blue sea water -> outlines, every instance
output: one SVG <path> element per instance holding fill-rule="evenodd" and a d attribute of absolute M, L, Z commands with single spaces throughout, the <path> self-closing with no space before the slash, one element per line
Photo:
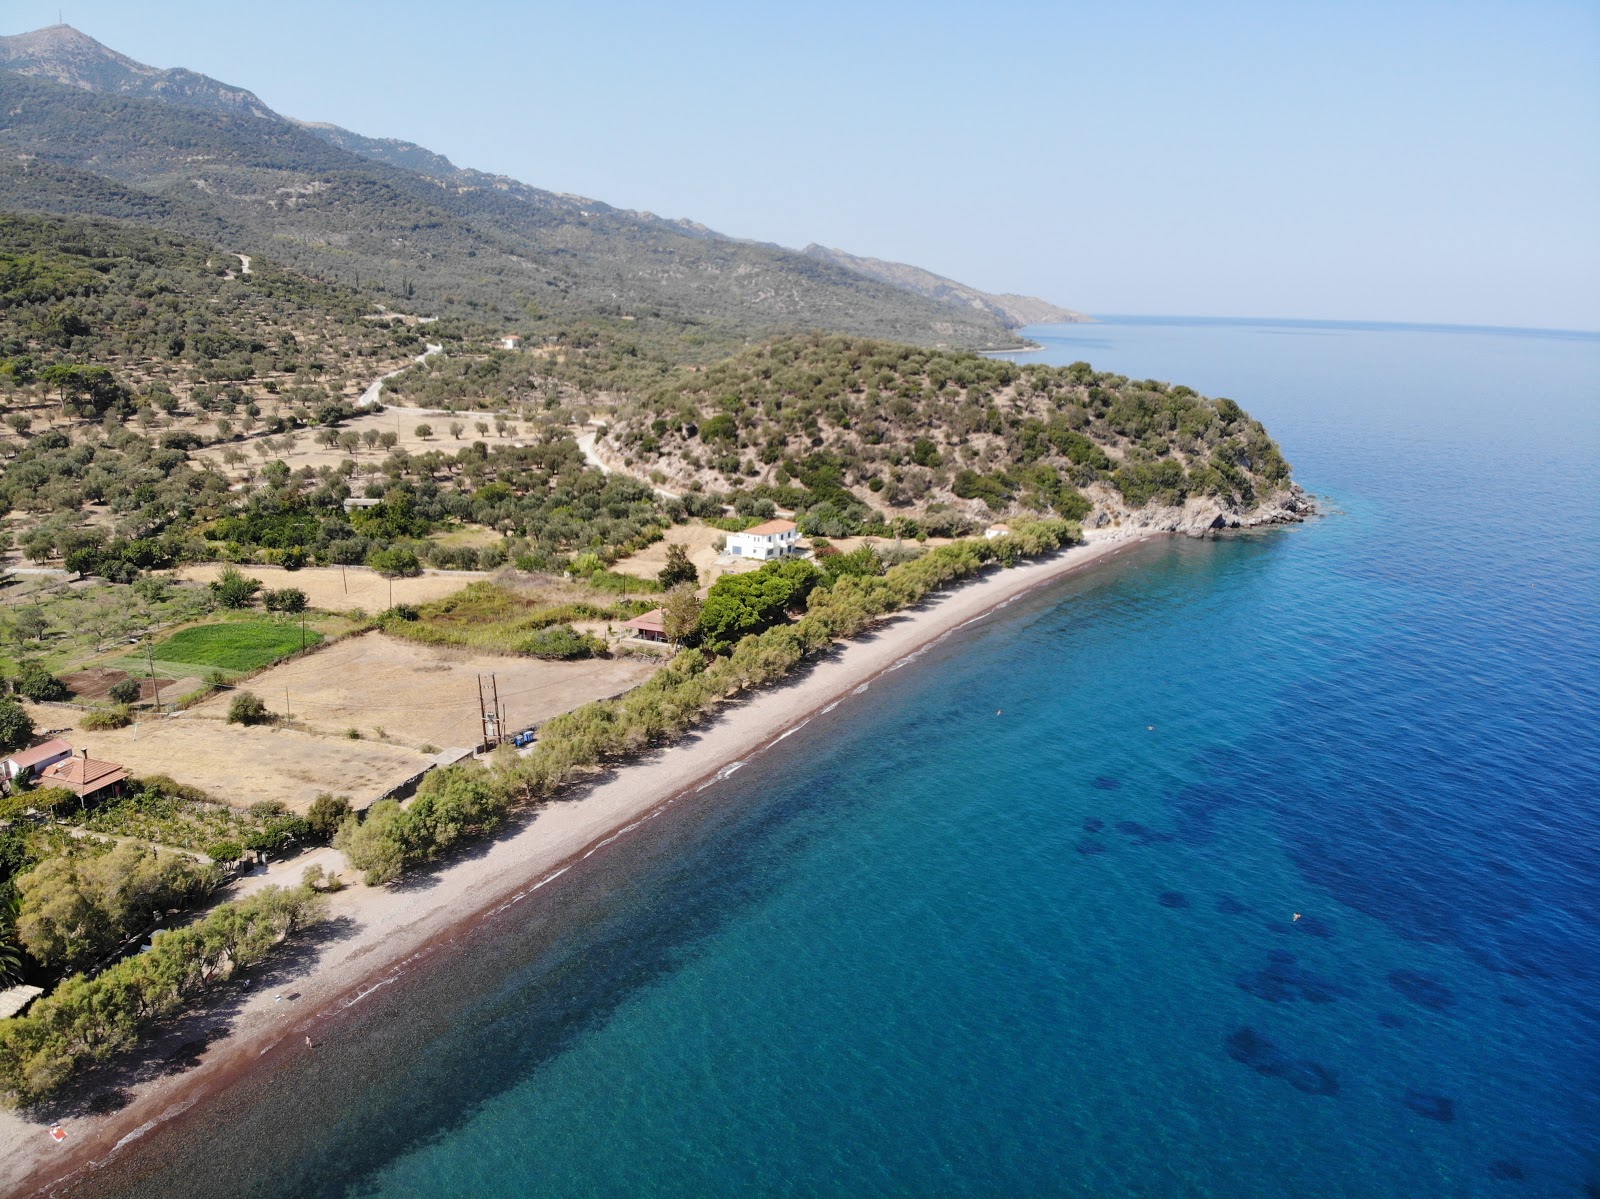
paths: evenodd
<path fill-rule="evenodd" d="M 1032 330 L 1049 362 L 1078 361 L 1232 397 L 1265 421 L 1330 515 L 1307 526 L 1213 542 L 1160 541 L 1013 604 L 875 683 L 733 775 L 441 952 L 440 966 L 365 1002 L 301 1063 L 233 1092 L 171 1145 L 159 1139 L 101 1179 L 121 1194 L 471 1196 L 957 1195 L 962 1196 L 1595 1196 L 1600 1182 L 1600 337 L 1507 330 L 1118 318 Z"/>

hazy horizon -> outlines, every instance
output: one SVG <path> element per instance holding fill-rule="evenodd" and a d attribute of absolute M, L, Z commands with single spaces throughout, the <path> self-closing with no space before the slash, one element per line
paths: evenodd
<path fill-rule="evenodd" d="M 990 291 L 1034 294 L 1086 313 L 1416 323 L 1590 331 L 1600 329 L 1600 51 L 1600 12 L 1583 3 L 1345 6 L 1314 11 L 1235 3 L 1200 11 L 1163 3 L 1115 10 L 1013 3 L 978 14 L 950 5 L 752 11 L 709 5 L 671 12 L 624 3 L 604 18 L 475 0 L 441 22 L 408 0 L 373 15 L 293 1 L 255 10 L 219 10 L 188 0 L 129 8 L 94 0 L 61 12 L 54 4 L 15 4 L 6 33 L 66 22 L 122 53 L 159 67 L 183 66 L 250 89 L 280 113 L 425 145 L 453 162 L 614 205 L 694 220 L 728 235 L 798 247 L 814 241 L 865 256 L 907 262 Z"/>

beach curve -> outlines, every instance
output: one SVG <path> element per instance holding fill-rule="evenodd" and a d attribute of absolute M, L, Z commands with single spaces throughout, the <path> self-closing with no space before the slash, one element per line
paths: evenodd
<path fill-rule="evenodd" d="M 135 1085 L 130 1102 L 111 1114 L 72 1117 L 62 1144 L 49 1138 L 49 1125 L 13 1112 L 0 1112 L 0 1189 L 13 1196 L 59 1194 L 184 1117 L 195 1118 L 209 1100 L 282 1053 L 296 1052 L 323 1024 L 413 971 L 424 968 L 434 949 L 485 917 L 529 898 L 573 866 L 641 826 L 680 797 L 711 787 L 766 750 L 800 731 L 814 717 L 868 692 L 873 679 L 895 670 L 934 642 L 956 634 L 1028 592 L 1163 535 L 1144 531 L 1108 530 L 1090 534 L 1087 542 L 1011 568 L 994 569 L 879 623 L 867 637 L 844 642 L 799 674 L 723 707 L 687 739 L 617 767 L 583 789 L 580 798 L 548 802 L 513 832 L 486 843 L 471 859 L 444 864 L 427 890 L 353 887 L 332 897 L 332 915 L 350 931 L 324 946 L 288 981 L 243 997 L 195 1067 Z M 159 1037 L 145 1054 L 158 1057 L 165 1047 Z"/>

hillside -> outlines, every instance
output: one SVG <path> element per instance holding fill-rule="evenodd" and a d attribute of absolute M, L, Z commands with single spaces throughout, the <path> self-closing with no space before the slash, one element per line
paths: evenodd
<path fill-rule="evenodd" d="M 783 338 L 701 371 L 692 371 L 619 410 L 599 446 L 613 463 L 670 488 L 703 492 L 732 489 L 802 511 L 802 529 L 841 533 L 913 518 L 923 526 L 1052 512 L 1096 526 L 1117 522 L 1190 531 L 1295 520 L 1307 507 L 1277 446 L 1263 427 L 1229 399 L 1205 399 L 1187 387 L 1096 372 L 1085 363 L 1059 368 L 838 337 Z"/>
<path fill-rule="evenodd" d="M 987 347 L 1017 346 L 1020 340 L 988 311 L 956 308 L 798 252 L 720 236 L 690 222 L 670 221 L 460 168 L 419 147 L 283 119 L 244 90 L 187 72 L 158 71 L 120 56 L 67 26 L 0 40 L 0 103 L 8 116 L 0 132 L 0 199 L 12 210 L 93 215 L 130 219 L 213 242 L 219 249 L 269 255 L 294 268 L 381 293 L 391 299 L 544 335 L 575 319 L 630 321 L 648 335 L 676 337 L 679 357 L 709 356 L 751 338 L 814 327 L 929 344 Z"/>
<path fill-rule="evenodd" d="M 1007 327 L 1015 329 L 1034 324 L 1081 323 L 1092 319 L 1079 312 L 1063 308 L 1036 297 L 987 293 L 911 265 L 852 255 L 844 251 L 812 244 L 803 249 L 804 254 L 947 305 L 956 310 L 987 312 Z"/>

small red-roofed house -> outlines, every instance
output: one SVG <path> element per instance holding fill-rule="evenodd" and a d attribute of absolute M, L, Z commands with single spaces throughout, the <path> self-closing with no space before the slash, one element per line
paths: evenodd
<path fill-rule="evenodd" d="M 90 758 L 86 749 L 81 756 L 71 757 L 55 762 L 39 773 L 39 785 L 46 787 L 61 787 L 71 790 L 82 800 L 108 792 L 115 793 L 129 776 L 125 768 L 120 765 Z"/>
<path fill-rule="evenodd" d="M 0 774 L 8 781 L 25 780 L 34 773 L 71 756 L 73 752 L 72 745 L 60 739 L 51 739 L 31 748 L 14 753 L 0 761 Z"/>

